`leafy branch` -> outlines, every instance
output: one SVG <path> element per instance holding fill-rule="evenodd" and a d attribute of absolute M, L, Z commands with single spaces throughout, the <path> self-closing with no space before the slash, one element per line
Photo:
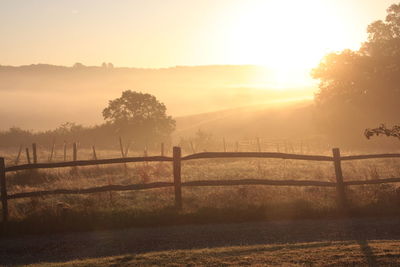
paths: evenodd
<path fill-rule="evenodd" d="M 391 129 L 386 127 L 384 124 L 381 124 L 378 128 L 366 129 L 364 133 L 365 137 L 368 139 L 375 135 L 377 136 L 381 135 L 385 135 L 389 137 L 395 137 L 400 139 L 400 125 L 394 125 Z"/>

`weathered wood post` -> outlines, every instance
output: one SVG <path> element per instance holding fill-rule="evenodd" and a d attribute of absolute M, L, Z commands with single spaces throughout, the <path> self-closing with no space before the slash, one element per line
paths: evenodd
<path fill-rule="evenodd" d="M 75 141 L 73 144 L 73 161 L 77 161 L 77 144 Z"/>
<path fill-rule="evenodd" d="M 93 155 L 93 159 L 96 160 L 98 159 L 97 156 L 95 145 L 93 145 L 92 148 Z"/>
<path fill-rule="evenodd" d="M 124 151 L 122 139 L 123 138 L 119 137 L 119 143 L 120 147 L 121 157 L 124 158 L 126 157 L 126 155 Z M 127 176 L 128 174 L 128 170 L 127 163 L 124 163 L 124 175 Z"/>
<path fill-rule="evenodd" d="M 340 152 L 339 148 L 332 148 L 335 171 L 336 178 L 337 196 L 338 206 L 340 210 L 345 211 L 347 208 L 347 199 L 345 191 L 345 186 L 343 181 L 343 177 L 341 165 L 341 159 Z"/>
<path fill-rule="evenodd" d="M 173 147 L 173 174 L 174 178 L 175 198 L 175 207 L 179 210 L 183 209 L 182 208 L 182 202 L 181 181 L 181 148 L 179 147 Z"/>
<path fill-rule="evenodd" d="M 126 145 L 124 155 L 126 157 L 128 157 L 129 150 L 132 143 L 131 141 Z"/>
<path fill-rule="evenodd" d="M 53 140 L 53 141 L 50 154 L 49 158 L 49 162 L 51 162 L 53 159 L 54 154 L 55 150 L 55 140 Z"/>
<path fill-rule="evenodd" d="M 75 141 L 73 144 L 73 161 L 77 161 L 77 144 Z M 76 166 L 72 168 L 72 173 L 73 175 L 77 175 L 78 173 L 78 169 Z"/>
<path fill-rule="evenodd" d="M 261 148 L 260 139 L 258 136 L 256 140 L 257 140 L 257 146 L 258 152 L 261 152 Z"/>
<path fill-rule="evenodd" d="M 21 155 L 23 147 L 24 146 L 20 145 L 18 153 L 16 158 L 14 162 L 16 166 L 17 164 L 18 166 L 18 164 L 20 160 Z"/>
<path fill-rule="evenodd" d="M 1 192 L 2 212 L 2 218 L 3 222 L 7 222 L 8 220 L 8 207 L 7 196 L 6 181 L 5 166 L 5 162 L 4 158 L 0 158 L 0 182 Z"/>
<path fill-rule="evenodd" d="M 67 146 L 66 141 L 64 141 L 63 152 L 63 160 L 65 163 L 67 156 Z"/>
<path fill-rule="evenodd" d="M 162 141 L 161 146 L 161 156 L 165 156 L 164 149 L 164 144 Z"/>
<path fill-rule="evenodd" d="M 125 158 L 125 154 L 124 151 L 122 139 L 120 136 L 119 139 L 120 150 L 122 158 Z"/>
<path fill-rule="evenodd" d="M 29 148 L 26 148 L 26 153 L 27 163 L 30 164 L 31 164 L 31 161 L 29 152 Z"/>
<path fill-rule="evenodd" d="M 33 143 L 32 146 L 33 164 L 37 164 L 37 147 L 36 143 Z"/>

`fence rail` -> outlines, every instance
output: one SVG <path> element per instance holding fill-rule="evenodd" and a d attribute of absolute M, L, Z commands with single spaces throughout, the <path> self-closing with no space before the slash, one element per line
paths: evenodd
<path fill-rule="evenodd" d="M 153 183 L 142 184 L 122 185 L 110 185 L 98 187 L 89 188 L 81 189 L 62 189 L 48 190 L 28 192 L 18 193 L 13 194 L 6 197 L 9 199 L 13 199 L 33 197 L 39 197 L 48 195 L 67 194 L 83 194 L 104 192 L 111 191 L 129 191 L 134 190 L 153 189 L 158 188 L 169 187 L 175 184 L 171 182 L 155 182 Z"/>
<path fill-rule="evenodd" d="M 252 185 L 283 186 L 307 186 L 330 187 L 336 187 L 337 191 L 337 201 L 339 209 L 346 209 L 347 205 L 345 186 L 391 183 L 395 183 L 400 182 L 400 178 L 393 178 L 369 180 L 357 181 L 344 181 L 341 166 L 341 161 L 381 158 L 400 158 L 400 154 L 378 154 L 346 156 L 341 156 L 338 147 L 332 150 L 334 156 L 292 154 L 275 152 L 210 152 L 198 153 L 182 157 L 180 147 L 173 147 L 173 157 L 160 156 L 132 157 L 128 157 L 107 159 L 85 160 L 77 160 L 66 162 L 44 163 L 37 163 L 20 165 L 5 167 L 5 159 L 0 157 L 0 188 L 3 217 L 3 222 L 8 222 L 8 200 L 22 198 L 61 194 L 84 194 L 111 191 L 117 191 L 140 190 L 170 187 L 174 187 L 175 197 L 175 205 L 178 209 L 182 209 L 182 187 L 205 186 L 229 186 Z M 169 182 L 157 182 L 142 184 L 120 185 L 111 185 L 81 189 L 58 189 L 16 193 L 8 195 L 6 183 L 6 173 L 16 171 L 49 168 L 56 168 L 86 166 L 105 164 L 132 163 L 135 162 L 173 162 L 173 181 Z M 214 159 L 216 158 L 266 158 L 333 162 L 333 166 L 335 170 L 336 182 L 317 181 L 305 180 L 279 180 L 257 179 L 204 180 L 185 182 L 181 182 L 181 161 L 200 159 Z"/>
<path fill-rule="evenodd" d="M 221 158 L 267 158 L 284 159 L 301 160 L 324 161 L 332 161 L 333 157 L 328 156 L 308 155 L 293 154 L 274 152 L 204 152 L 202 153 L 198 153 L 186 156 L 181 159 L 184 160 L 200 159 Z"/>
<path fill-rule="evenodd" d="M 17 171 L 24 170 L 34 169 L 53 168 L 71 167 L 84 166 L 98 165 L 109 164 L 126 163 L 143 162 L 160 162 L 171 161 L 174 159 L 170 157 L 160 156 L 152 156 L 148 157 L 135 157 L 117 158 L 109 159 L 87 160 L 71 161 L 63 162 L 49 163 L 45 163 L 27 164 L 15 166 L 6 167 L 5 172 Z"/>

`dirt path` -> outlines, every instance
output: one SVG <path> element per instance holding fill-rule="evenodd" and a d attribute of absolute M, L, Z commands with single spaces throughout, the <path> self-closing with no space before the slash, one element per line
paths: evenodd
<path fill-rule="evenodd" d="M 301 243 L 308 242 L 353 240 L 358 243 L 362 251 L 365 251 L 367 258 L 369 251 L 368 240 L 400 240 L 400 218 L 387 218 L 385 219 L 356 219 L 334 220 L 313 220 L 291 221 L 262 222 L 231 224 L 194 225 L 152 228 L 136 228 L 120 230 L 49 235 L 50 236 L 29 236 L 22 238 L 0 239 L 0 264 L 6 265 L 19 264 L 26 264 L 42 262 L 61 262 L 78 259 L 121 255 L 131 253 L 137 253 L 181 249 L 210 248 L 232 246 L 270 244 Z"/>

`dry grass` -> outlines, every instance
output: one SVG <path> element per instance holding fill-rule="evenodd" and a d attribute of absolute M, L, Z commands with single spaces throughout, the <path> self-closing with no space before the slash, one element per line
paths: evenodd
<path fill-rule="evenodd" d="M 200 187 L 183 189 L 184 208 L 182 212 L 173 211 L 173 188 L 169 188 L 130 192 L 112 192 L 81 195 L 61 195 L 38 198 L 17 199 L 9 201 L 11 220 L 22 224 L 28 232 L 45 224 L 62 221 L 52 229 L 57 231 L 65 227 L 73 230 L 130 226 L 135 225 L 151 225 L 204 222 L 235 221 L 267 219 L 289 219 L 336 216 L 336 193 L 334 188 L 304 187 L 242 186 L 233 187 Z M 126 170 L 124 164 L 92 167 L 80 167 L 76 173 L 70 168 L 19 172 L 7 175 L 9 193 L 61 188 L 69 189 L 82 188 L 112 184 L 122 184 L 145 183 L 157 181 L 172 181 L 172 163 L 129 163 Z M 184 162 L 182 166 L 182 181 L 217 179 L 241 179 L 252 178 L 316 180 L 321 181 L 335 181 L 332 163 L 303 161 L 268 159 L 219 159 L 215 160 L 196 160 Z M 385 184 L 383 185 L 355 186 L 348 189 L 352 212 L 359 215 L 389 215 L 399 213 L 400 193 L 396 185 Z M 381 159 L 374 160 L 343 162 L 343 171 L 346 180 L 358 179 L 362 180 L 395 177 L 400 177 L 399 159 Z M 108 154 L 104 151 L 100 153 L 103 158 L 119 156 L 114 150 Z M 85 150 L 82 154 L 90 158 L 90 152 Z M 46 160 L 42 154 L 41 161 Z M 51 231 L 52 227 L 44 228 Z"/>
<path fill-rule="evenodd" d="M 216 248 L 210 249 L 182 250 L 177 250 L 137 254 L 129 254 L 120 256 L 78 260 L 61 263 L 45 263 L 30 265 L 28 266 L 143 266 L 278 266 L 382 266 L 398 266 L 400 263 L 400 250 L 399 241 L 394 241 L 377 241 L 363 242 L 357 241 L 335 242 L 318 242 L 277 245 L 264 245 Z"/>

